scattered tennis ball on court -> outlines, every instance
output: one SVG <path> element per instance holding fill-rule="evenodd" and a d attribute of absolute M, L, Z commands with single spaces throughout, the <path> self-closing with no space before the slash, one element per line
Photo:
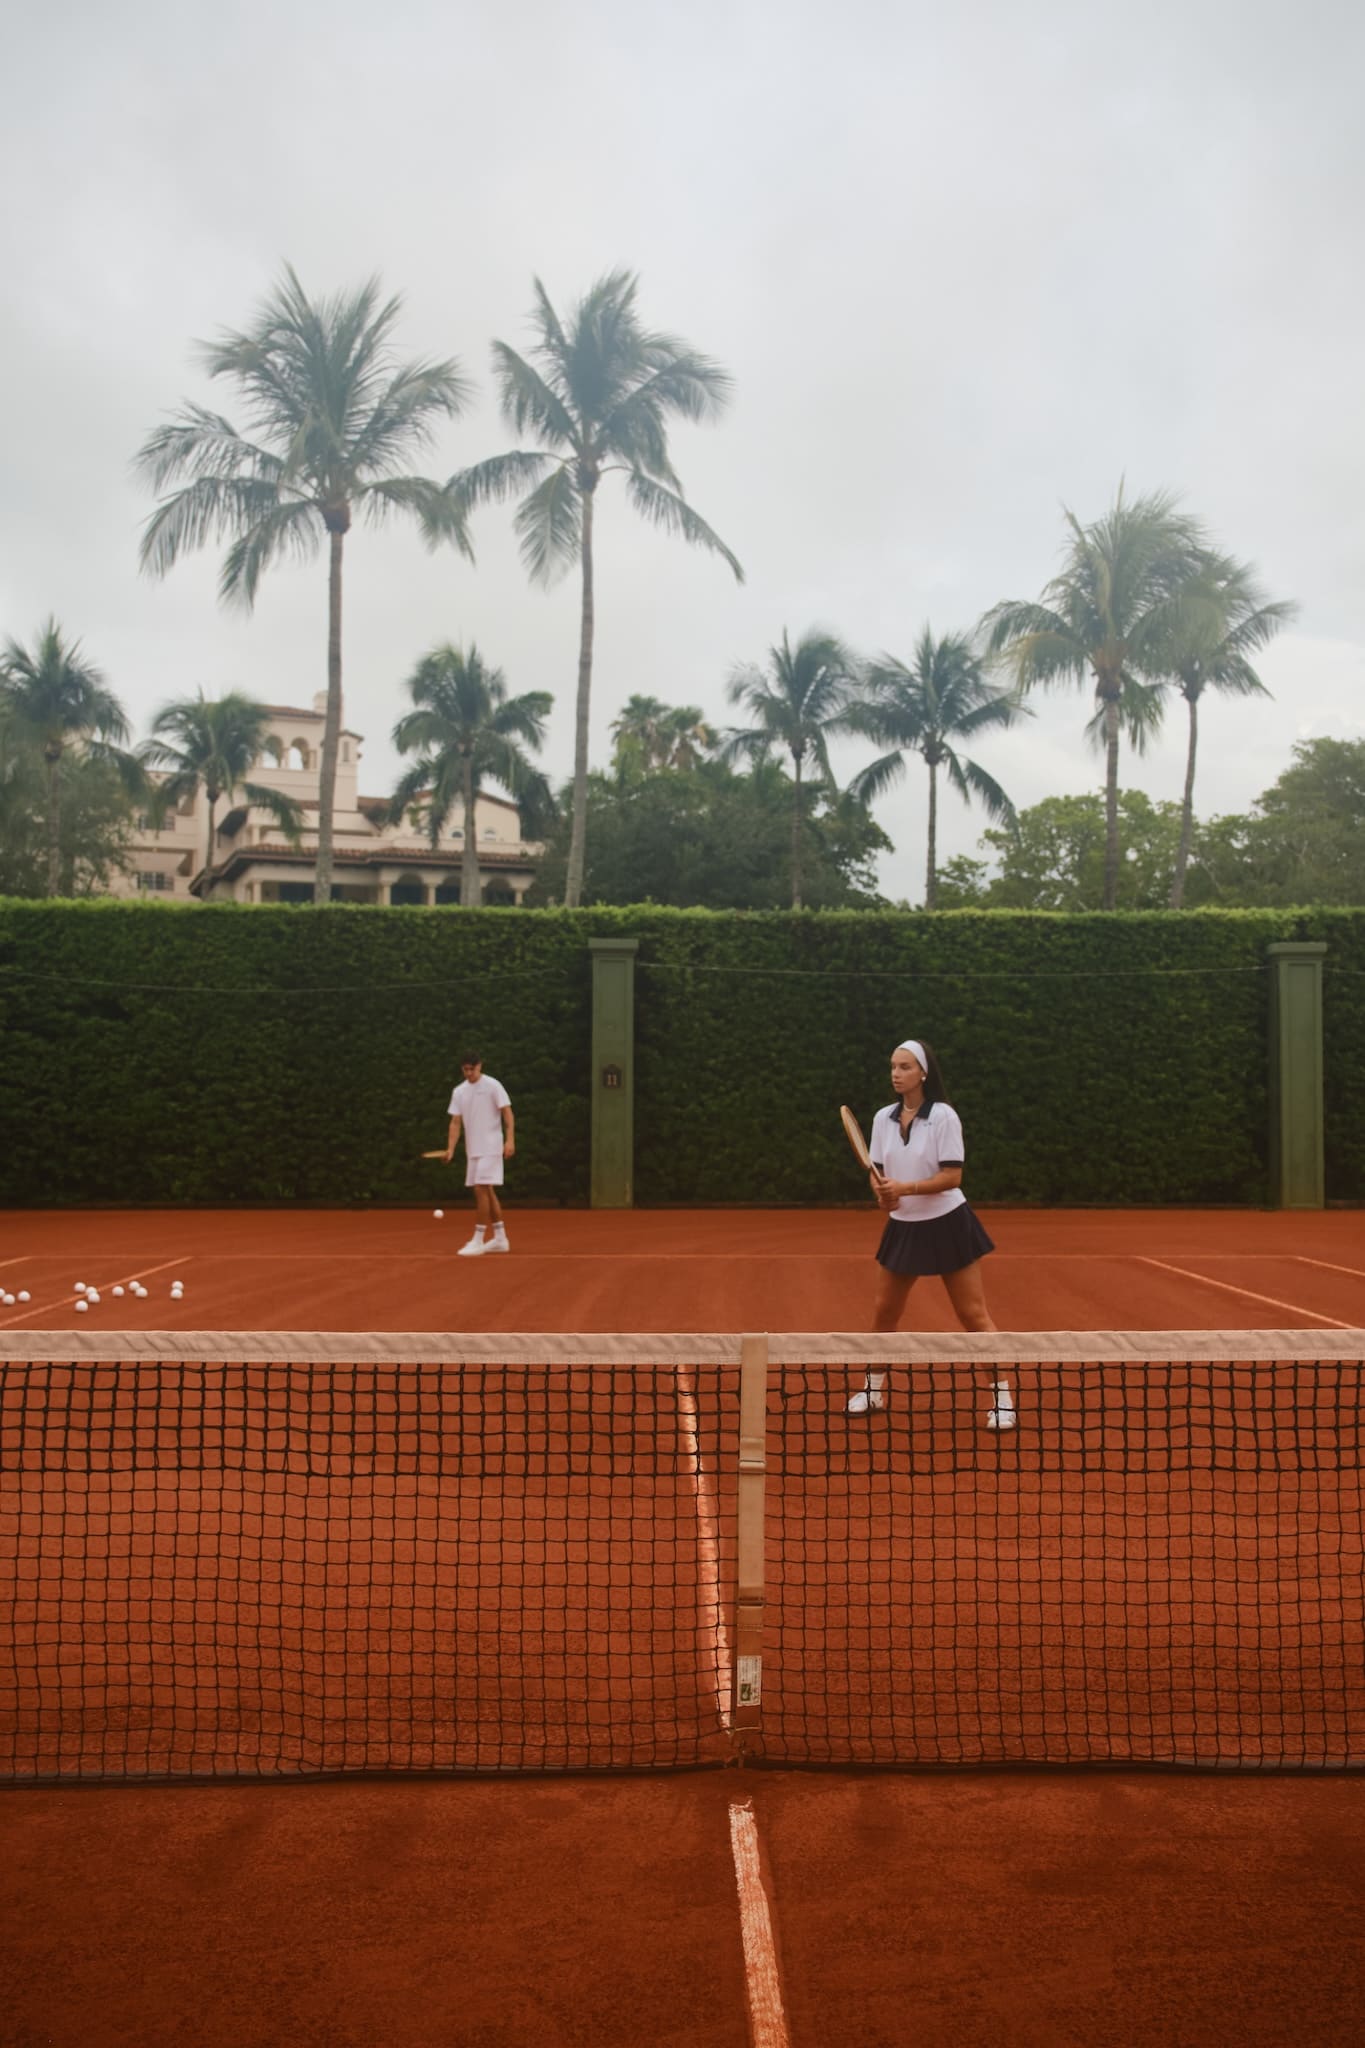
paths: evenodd
<path fill-rule="evenodd" d="M 91 1304 L 98 1305 L 101 1298 L 97 1289 L 91 1288 L 86 1291 L 86 1301 Z"/>
<path fill-rule="evenodd" d="M 0 1298 L 0 1302 L 4 1305 L 14 1305 L 16 1297 L 6 1292 Z"/>
<path fill-rule="evenodd" d="M 88 1313 L 88 1302 L 83 1298 L 75 1302 L 75 1308 L 77 1313 Z"/>
<path fill-rule="evenodd" d="M 20 1290 L 17 1297 L 20 1302 L 28 1302 L 31 1298 L 31 1293 L 27 1290 Z"/>
<path fill-rule="evenodd" d="M 436 1220 L 442 1220 L 444 1216 L 444 1212 L 442 1208 L 438 1208 L 433 1211 L 433 1215 Z"/>
<path fill-rule="evenodd" d="M 111 1291 L 113 1296 L 122 1298 L 124 1296 L 125 1290 L 122 1285 L 115 1285 Z"/>
<path fill-rule="evenodd" d="M 87 1290 L 86 1284 L 82 1281 L 77 1281 L 74 1285 L 74 1292 L 78 1294 L 84 1294 Z"/>

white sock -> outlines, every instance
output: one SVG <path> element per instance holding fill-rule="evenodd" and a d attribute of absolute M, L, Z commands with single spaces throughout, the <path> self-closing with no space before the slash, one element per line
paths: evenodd
<path fill-rule="evenodd" d="M 481 1223 L 476 1224 L 474 1233 L 476 1237 L 480 1238 L 484 1237 L 486 1226 Z"/>
<path fill-rule="evenodd" d="M 865 1391 L 872 1393 L 882 1393 L 886 1377 L 885 1372 L 878 1372 L 868 1371 L 865 1380 Z"/>
<path fill-rule="evenodd" d="M 494 1227 L 494 1236 L 501 1237 L 505 1236 L 505 1226 L 503 1222 L 499 1221 Z"/>

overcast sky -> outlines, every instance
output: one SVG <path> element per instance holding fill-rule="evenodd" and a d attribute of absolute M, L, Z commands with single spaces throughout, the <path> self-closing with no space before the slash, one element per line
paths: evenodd
<path fill-rule="evenodd" d="M 617 264 L 640 272 L 644 316 L 721 360 L 736 378 L 734 404 L 719 426 L 675 429 L 673 455 L 690 499 L 740 556 L 748 578 L 641 525 L 619 500 L 601 508 L 593 761 L 606 764 L 611 717 L 633 691 L 697 705 L 724 723 L 727 671 L 818 622 L 863 650 L 908 656 L 921 627 L 967 628 L 999 597 L 1036 597 L 1059 559 L 1062 505 L 1098 517 L 1125 476 L 1131 493 L 1167 486 L 1301 615 L 1262 662 L 1274 704 L 1212 703 L 1204 717 L 1199 813 L 1244 809 L 1307 735 L 1365 736 L 1365 267 L 1363 263 L 1365 12 L 1355 0 L 1150 0 L 1142 10 L 1095 0 L 824 1 L 529 0 L 479 8 L 413 0 L 48 0 L 5 31 L 3 433 L 0 499 L 0 630 L 26 640 L 50 611 L 105 669 L 141 734 L 158 705 L 199 685 L 305 704 L 325 683 L 325 560 L 272 572 L 249 618 L 216 605 L 217 553 L 187 560 L 159 584 L 138 574 L 136 545 L 149 505 L 129 466 L 145 433 L 187 396 L 233 412 L 231 391 L 200 376 L 191 344 L 249 318 L 287 260 L 318 295 L 377 274 L 406 300 L 398 337 L 405 353 L 458 356 L 480 396 L 423 461 L 438 476 L 509 445 L 490 390 L 489 339 L 525 344 L 532 275 L 563 305 Z M 577 594 L 573 576 L 549 595 L 526 585 L 503 508 L 478 515 L 475 568 L 397 528 L 347 543 L 346 718 L 367 736 L 362 788 L 387 791 L 402 677 L 435 640 L 474 640 L 514 688 L 556 693 L 548 767 L 570 772 Z M 1042 696 L 1027 731 L 983 740 L 978 754 L 1019 805 L 1097 786 L 1101 766 L 1082 741 L 1088 698 Z M 883 876 L 892 897 L 920 895 L 924 814 L 923 768 L 878 810 L 898 849 Z M 1178 706 L 1162 743 L 1123 780 L 1178 797 L 1184 746 Z M 941 809 L 941 855 L 973 851 L 985 820 L 949 794 Z"/>

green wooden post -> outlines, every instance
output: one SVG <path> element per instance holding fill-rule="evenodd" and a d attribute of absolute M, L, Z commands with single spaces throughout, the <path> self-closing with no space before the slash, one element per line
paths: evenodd
<path fill-rule="evenodd" d="M 592 1049 L 591 1205 L 595 1208 L 624 1208 L 633 1206 L 634 1001 L 634 972 L 638 940 L 595 938 L 589 940 L 593 968 Z"/>
<path fill-rule="evenodd" d="M 1270 1093 L 1270 1205 L 1283 1208 L 1322 1208 L 1325 1198 L 1322 973 L 1325 941 L 1276 942 L 1268 947 L 1271 969 Z"/>

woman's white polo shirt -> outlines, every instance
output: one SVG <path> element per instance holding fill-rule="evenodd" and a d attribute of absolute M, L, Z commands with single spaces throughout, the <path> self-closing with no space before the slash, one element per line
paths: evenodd
<path fill-rule="evenodd" d="M 933 1177 L 943 1168 L 963 1165 L 965 1159 L 962 1127 L 956 1112 L 946 1102 L 936 1101 L 913 1119 L 907 1140 L 901 1137 L 899 1102 L 882 1109 L 874 1117 L 869 1146 L 871 1160 L 887 1179 L 898 1182 L 919 1182 Z M 922 1221 L 945 1215 L 965 1203 L 966 1198 L 960 1187 L 932 1194 L 902 1197 L 890 1215 L 897 1221 Z"/>

